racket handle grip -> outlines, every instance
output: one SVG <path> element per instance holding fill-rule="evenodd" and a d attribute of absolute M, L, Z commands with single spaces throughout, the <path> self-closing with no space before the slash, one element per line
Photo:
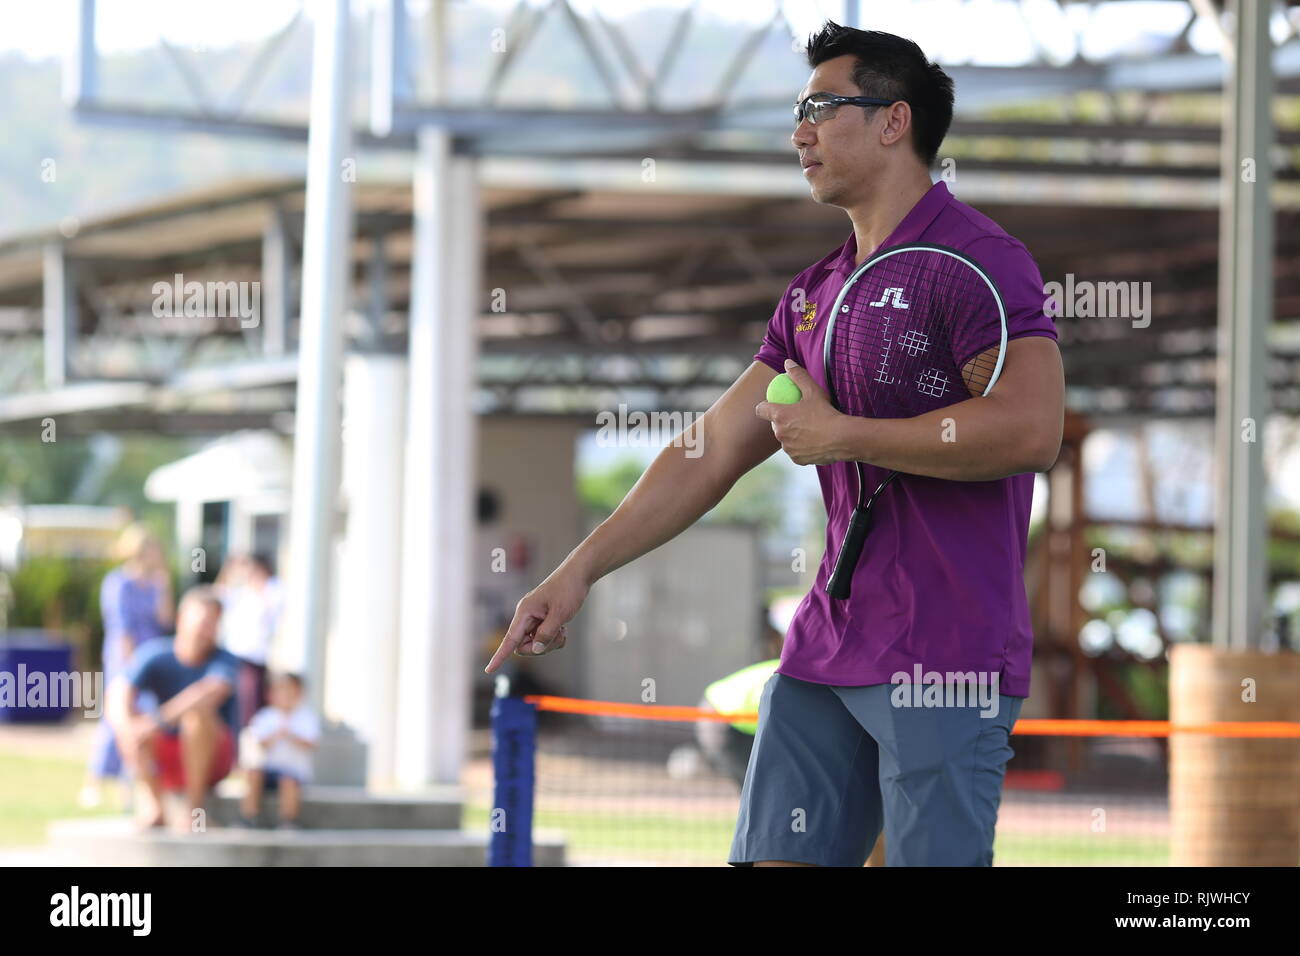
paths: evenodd
<path fill-rule="evenodd" d="M 855 509 L 851 515 L 834 568 L 826 586 L 826 593 L 834 599 L 841 600 L 848 598 L 850 594 L 852 577 L 862 551 L 869 524 L 870 512 Z"/>

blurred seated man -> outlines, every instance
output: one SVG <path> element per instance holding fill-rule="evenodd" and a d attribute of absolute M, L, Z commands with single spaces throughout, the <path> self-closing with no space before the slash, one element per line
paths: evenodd
<path fill-rule="evenodd" d="M 145 828 L 164 825 L 163 793 L 171 790 L 185 793 L 192 821 L 194 811 L 203 808 L 209 789 L 228 774 L 233 766 L 237 667 L 236 658 L 216 645 L 221 603 L 212 589 L 202 585 L 186 592 L 179 605 L 175 641 L 160 637 L 141 644 L 134 653 L 124 673 L 109 692 L 108 712 L 124 759 L 149 792 L 141 799 L 138 823 Z M 149 691 L 160 703 L 156 713 L 142 713 L 139 708 L 140 693 Z M 180 830 L 191 831 L 188 821 Z"/>

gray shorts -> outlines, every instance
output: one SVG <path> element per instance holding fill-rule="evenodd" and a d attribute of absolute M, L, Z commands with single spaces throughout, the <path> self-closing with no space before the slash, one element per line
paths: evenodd
<path fill-rule="evenodd" d="M 890 701 L 895 685 L 837 686 L 810 683 L 777 673 L 767 682 L 761 696 L 757 734 L 742 789 L 739 814 L 728 863 L 751 866 L 755 861 L 778 860 L 833 866 L 863 866 L 883 827 L 887 866 L 992 866 L 995 827 L 1005 765 L 1014 754 L 1007 740 L 1024 700 L 998 694 L 996 714 L 983 717 L 981 706 L 899 707 Z"/>

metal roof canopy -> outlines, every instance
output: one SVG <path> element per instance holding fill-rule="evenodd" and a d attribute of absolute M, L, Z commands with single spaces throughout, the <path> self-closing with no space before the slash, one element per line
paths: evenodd
<path fill-rule="evenodd" d="M 1209 3 L 1190 3 L 1188 21 L 1158 57 L 1055 65 L 1045 57 L 1020 68 L 953 66 L 960 106 L 949 141 L 961 176 L 958 192 L 1027 243 L 1048 282 L 1074 276 L 1152 283 L 1152 328 L 1135 330 L 1127 319 L 1058 319 L 1073 409 L 1104 418 L 1213 414 L 1218 204 L 1204 189 L 1177 208 L 1143 208 L 1150 198 L 1081 201 L 1153 175 L 1152 196 L 1179 179 L 1193 187 L 1217 183 L 1219 124 L 1163 123 L 1162 94 L 1220 89 L 1221 58 L 1190 53 L 1186 37 L 1197 20 L 1217 12 Z M 649 407 L 706 406 L 747 362 L 789 277 L 840 243 L 849 230 L 841 211 L 816 206 L 800 193 L 673 193 L 664 189 L 516 188 L 485 188 L 487 289 L 480 318 L 482 410 L 578 415 L 632 397 Z M 304 202 L 301 182 L 231 183 L 79 225 L 71 239 L 52 231 L 0 242 L 0 326 L 14 345 L 0 379 L 0 428 L 26 425 L 58 405 L 66 428 L 118 427 L 170 431 L 222 429 L 221 422 L 274 424 L 293 401 L 296 281 Z M 516 7 L 508 28 L 508 47 L 468 106 L 420 102 L 421 77 L 412 73 L 405 3 L 377 3 L 372 33 L 369 146 L 409 148 L 422 124 L 448 129 L 460 154 L 626 159 L 699 160 L 728 163 L 790 163 L 788 98 L 733 103 L 729 85 L 748 68 L 766 39 L 791 29 L 779 2 L 762 28 L 742 37 L 719 82 L 698 103 L 665 105 L 663 90 L 681 57 L 667 53 L 652 72 L 639 63 L 615 23 L 579 16 L 565 0 Z M 355 348 L 403 350 L 411 247 L 411 194 L 404 185 L 356 184 L 353 295 L 360 312 L 348 330 Z M 94 0 L 79 0 L 80 45 L 69 63 L 66 90 L 77 116 L 91 122 L 304 140 L 307 126 L 252 114 L 247 96 L 223 107 L 212 104 L 180 55 L 170 56 L 195 101 L 175 110 L 105 102 L 99 95 Z M 558 109 L 501 102 L 506 80 L 545 17 L 562 18 L 595 65 L 610 107 Z M 263 280 L 263 322 L 253 330 L 234 321 L 157 318 L 150 310 L 152 283 L 180 271 L 189 279 Z M 1107 121 L 1051 122 L 976 116 L 991 104 L 1023 103 L 1029 86 L 1037 98 L 1099 91 L 1111 107 Z M 1300 231 L 1289 208 L 1278 215 L 1276 320 L 1300 318 Z M 1300 411 L 1300 342 L 1278 338 L 1272 356 L 1273 407 Z M 1300 57 L 1295 0 L 1287 0 L 1293 28 L 1273 56 L 1281 91 L 1300 91 Z M 306 26 L 300 12 L 258 52 L 240 89 L 249 95 L 290 32 Z M 1018 203 L 979 200 L 965 193 L 968 183 L 990 182 L 1014 172 Z M 37 308 L 50 295 L 66 299 L 67 326 L 43 327 Z M 47 392 L 36 393 L 34 337 L 44 333 Z M 1045 141 L 1073 143 L 1077 151 L 1064 158 L 1034 150 Z M 1004 156 L 985 147 L 1009 140 L 1036 157 Z M 674 41 L 690 35 L 694 2 L 674 23 Z M 618 56 L 611 65 L 596 47 L 596 30 Z M 1279 131 L 1282 147 L 1300 146 L 1300 130 Z M 1178 164 L 1151 148 L 1178 145 Z"/>
<path fill-rule="evenodd" d="M 482 410 L 583 414 L 639 391 L 646 408 L 707 406 L 748 363 L 791 276 L 841 243 L 850 229 L 841 212 L 798 197 L 489 187 L 485 191 L 487 274 L 480 315 Z M 10 342 L 0 387 L 0 426 L 10 430 L 62 409 L 61 427 L 82 430 L 70 413 L 112 412 L 87 418 L 84 427 L 223 430 L 223 414 L 245 427 L 282 423 L 296 376 L 297 272 L 304 194 L 301 182 L 232 183 L 82 224 L 73 239 L 41 232 L 0 242 L 0 333 Z M 1151 282 L 1151 327 L 1137 329 L 1128 318 L 1058 318 L 1072 407 L 1096 417 L 1213 414 L 1219 218 L 1215 210 L 976 204 L 1034 251 L 1046 282 L 1101 275 L 1114 282 Z M 411 193 L 407 186 L 357 184 L 351 348 L 404 352 L 410 275 Z M 69 380 L 54 396 L 40 389 L 37 359 L 43 327 L 44 268 L 51 246 L 59 248 L 78 278 L 76 333 L 69 346 Z M 262 324 L 244 329 L 237 318 L 155 317 L 153 283 L 170 283 L 177 272 L 188 281 L 263 281 Z M 1278 322 L 1300 318 L 1300 211 L 1279 213 L 1276 314 Z M 1300 342 L 1277 343 L 1271 356 L 1274 408 L 1300 412 Z M 267 308 L 277 278 L 262 271 L 277 221 L 285 226 L 289 284 L 281 337 Z"/>

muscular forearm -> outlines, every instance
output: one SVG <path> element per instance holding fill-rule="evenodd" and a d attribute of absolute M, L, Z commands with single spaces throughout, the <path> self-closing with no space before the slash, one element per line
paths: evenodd
<path fill-rule="evenodd" d="M 903 473 L 962 481 L 994 480 L 1020 473 L 1046 470 L 1054 462 L 1059 446 L 1059 437 L 1042 436 L 1041 418 L 1034 409 L 1016 407 L 992 393 L 909 419 L 873 419 L 844 416 L 839 426 L 840 457 L 845 460 L 866 462 Z"/>

